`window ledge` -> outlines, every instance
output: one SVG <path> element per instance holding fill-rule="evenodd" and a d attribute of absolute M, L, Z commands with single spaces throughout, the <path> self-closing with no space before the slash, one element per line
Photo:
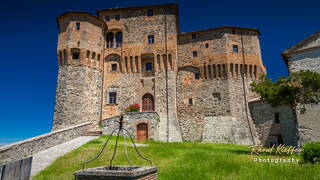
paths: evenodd
<path fill-rule="evenodd" d="M 118 103 L 114 103 L 116 104 L 105 104 L 105 106 L 118 106 Z"/>

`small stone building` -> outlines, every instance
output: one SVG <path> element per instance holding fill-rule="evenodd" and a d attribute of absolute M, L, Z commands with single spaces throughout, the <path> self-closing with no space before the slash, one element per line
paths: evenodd
<path fill-rule="evenodd" d="M 92 122 L 96 125 L 102 122 L 108 125 L 107 121 L 119 115 L 131 104 L 140 104 L 142 114 L 133 117 L 135 122 L 130 122 L 131 128 L 134 133 L 141 129 L 153 134 L 147 137 L 163 141 L 201 141 L 225 143 L 250 144 L 254 141 L 258 142 L 259 138 L 248 107 L 248 100 L 258 97 L 250 89 L 250 84 L 261 76 L 266 74 L 266 70 L 261 58 L 259 37 L 260 33 L 258 29 L 226 26 L 191 32 L 181 33 L 179 27 L 178 4 L 161 5 L 137 7 L 104 9 L 98 10 L 96 16 L 83 12 L 77 12 L 69 11 L 57 17 L 59 33 L 57 50 L 59 69 L 53 128 L 55 130 L 86 122 Z M 147 122 L 136 123 L 145 117 L 149 117 L 149 112 L 154 112 L 159 116 L 157 122 L 151 119 Z"/>
<path fill-rule="evenodd" d="M 259 141 L 262 145 L 266 146 L 279 145 L 286 145 L 297 146 L 297 129 L 296 122 L 292 108 L 288 106 L 283 105 L 278 107 L 273 107 L 259 98 L 249 100 L 249 107 L 251 115 L 258 133 Z"/>
<path fill-rule="evenodd" d="M 282 56 L 285 61 L 290 73 L 299 71 L 304 70 L 309 70 L 314 71 L 320 73 L 320 32 L 317 32 L 300 42 L 290 48 L 285 50 L 282 54 Z M 320 111 L 320 105 L 307 105 L 305 111 L 300 111 L 300 105 L 296 108 L 298 109 L 297 116 L 299 136 L 300 137 L 299 142 L 302 145 L 309 141 L 320 142 L 320 117 L 319 119 Z"/>

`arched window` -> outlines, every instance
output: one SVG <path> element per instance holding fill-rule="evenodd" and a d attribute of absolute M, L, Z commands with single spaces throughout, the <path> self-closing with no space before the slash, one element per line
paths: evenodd
<path fill-rule="evenodd" d="M 122 32 L 117 32 L 116 35 L 116 47 L 120 47 L 122 44 Z"/>
<path fill-rule="evenodd" d="M 242 77 L 243 75 L 243 66 L 244 65 L 240 64 L 240 73 Z"/>
<path fill-rule="evenodd" d="M 252 65 L 249 65 L 249 73 L 251 79 L 252 77 Z"/>
<path fill-rule="evenodd" d="M 107 70 L 111 72 L 119 72 L 118 70 L 118 66 L 120 66 L 121 68 L 120 61 L 120 56 L 117 54 L 113 54 L 109 55 L 105 58 L 106 66 L 105 65 L 106 69 Z"/>
<path fill-rule="evenodd" d="M 114 37 L 112 32 L 108 32 L 107 35 L 107 39 L 106 37 L 107 43 L 107 48 L 112 48 L 113 46 L 113 41 Z"/>
<path fill-rule="evenodd" d="M 222 65 L 218 64 L 218 77 L 221 78 L 221 66 Z"/>
<path fill-rule="evenodd" d="M 142 110 L 145 111 L 154 111 L 154 100 L 153 95 L 152 95 L 149 93 L 145 94 L 142 98 Z"/>

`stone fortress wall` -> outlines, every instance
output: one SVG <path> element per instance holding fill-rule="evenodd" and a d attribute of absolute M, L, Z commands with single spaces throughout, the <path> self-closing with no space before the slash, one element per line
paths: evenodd
<path fill-rule="evenodd" d="M 195 32 L 180 34 L 178 37 L 178 75 L 177 79 L 178 83 L 177 87 L 178 99 L 178 117 L 184 139 L 187 140 L 206 141 L 224 143 L 251 144 L 251 135 L 246 114 L 246 102 L 255 96 L 250 90 L 250 84 L 260 76 L 265 74 L 266 71 L 261 59 L 260 47 L 258 38 L 259 32 L 253 29 L 241 29 L 225 27 L 226 28 L 218 28 Z M 257 139 L 255 132 L 255 127 L 248 112 L 249 122 L 255 139 Z M 246 101 L 244 99 L 243 83 L 244 81 L 246 92 Z M 199 73 L 201 78 L 195 79 L 194 73 Z M 244 53 L 242 53 L 242 40 L 244 47 Z M 193 57 L 193 52 L 197 53 L 196 57 Z M 242 74 L 245 76 L 242 82 Z M 190 98 L 193 104 L 189 104 Z M 233 49 L 236 45 L 236 50 Z"/>
<path fill-rule="evenodd" d="M 57 49 L 59 69 L 56 96 L 56 101 L 53 125 L 53 130 L 57 130 L 63 128 L 79 124 L 85 122 L 92 122 L 96 124 L 99 122 L 101 111 L 102 79 L 102 56 L 104 41 L 104 33 L 106 26 L 103 21 L 87 13 L 75 13 L 71 12 L 62 15 L 57 18 L 57 21 L 59 26 L 58 45 Z"/>
<path fill-rule="evenodd" d="M 142 104 L 143 95 L 149 94 L 152 96 L 154 103 L 153 111 L 157 111 L 160 117 L 159 133 L 160 131 L 159 139 L 165 141 L 167 137 L 166 123 L 168 120 L 171 126 L 170 130 L 170 141 L 181 141 L 181 137 L 176 117 L 176 104 L 175 106 L 176 96 L 175 77 L 177 57 L 177 36 L 178 30 L 177 23 L 177 7 L 174 5 L 166 5 L 155 8 L 151 7 L 153 13 L 152 17 L 147 15 L 148 8 L 133 8 L 98 10 L 98 16 L 105 20 L 108 27 L 107 33 L 113 33 L 108 37 L 116 36 L 119 31 L 122 35 L 121 44 L 116 44 L 116 37 L 113 42 L 107 41 L 104 53 L 105 62 L 104 71 L 104 86 L 103 119 L 120 114 L 127 107 L 131 104 Z M 117 93 L 117 103 L 108 103 L 110 91 Z M 147 63 L 152 63 L 152 71 L 148 72 L 145 65 Z M 148 36 L 154 36 L 154 43 L 148 43 Z M 169 106 L 167 114 L 167 104 L 166 93 L 168 93 L 168 100 Z M 167 87 L 165 78 L 166 74 L 168 78 Z M 119 20 L 115 20 L 115 16 L 120 16 Z M 117 70 L 112 70 L 112 66 L 116 66 Z"/>
<path fill-rule="evenodd" d="M 163 141 L 194 141 L 229 142 L 241 144 L 251 144 L 249 123 L 255 139 L 257 139 L 256 131 L 247 107 L 247 102 L 256 96 L 249 90 L 250 83 L 267 72 L 260 57 L 259 30 L 249 28 L 223 27 L 187 33 L 179 33 L 178 10 L 177 4 L 97 10 L 98 17 L 84 13 L 70 12 L 58 17 L 60 31 L 58 44 L 59 72 L 54 128 L 66 127 L 82 121 L 92 121 L 97 124 L 100 120 L 120 115 L 129 104 L 139 104 L 144 106 L 146 95 L 152 102 L 146 111 L 158 112 L 160 119 L 158 129 L 158 140 Z M 79 62 L 73 59 L 73 51 L 77 47 L 81 53 Z M 68 52 L 66 62 L 64 51 Z M 230 133 L 224 133 L 223 129 Z"/>
<path fill-rule="evenodd" d="M 28 139 L 15 143 L 3 146 L 0 147 L 0 164 L 17 160 L 19 160 L 26 157 L 47 149 L 54 146 L 58 145 L 71 140 L 78 137 L 86 134 L 88 129 L 92 126 L 92 122 L 88 122 L 80 124 L 73 126 L 55 131 Z"/>

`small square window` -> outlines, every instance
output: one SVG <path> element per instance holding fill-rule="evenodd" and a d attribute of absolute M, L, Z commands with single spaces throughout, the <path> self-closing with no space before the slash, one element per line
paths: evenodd
<path fill-rule="evenodd" d="M 200 73 L 194 73 L 196 81 L 197 80 L 201 79 L 200 78 Z"/>
<path fill-rule="evenodd" d="M 109 16 L 105 16 L 105 20 L 108 21 L 112 20 L 111 19 L 111 17 Z"/>
<path fill-rule="evenodd" d="M 196 34 L 192 34 L 192 40 L 196 40 L 197 36 L 196 38 Z"/>
<path fill-rule="evenodd" d="M 151 62 L 147 62 L 146 65 L 146 71 L 152 71 L 153 67 L 152 69 L 152 63 Z"/>
<path fill-rule="evenodd" d="M 111 67 L 112 71 L 117 71 L 117 64 L 112 64 Z"/>
<path fill-rule="evenodd" d="M 233 46 L 233 51 L 234 53 L 238 53 L 239 52 L 238 45 L 233 45 L 232 48 Z"/>
<path fill-rule="evenodd" d="M 193 51 L 193 53 L 192 51 L 193 57 L 197 57 L 197 51 Z"/>
<path fill-rule="evenodd" d="M 119 21 L 120 19 L 120 15 L 118 14 L 119 15 L 115 15 L 115 20 Z"/>
<path fill-rule="evenodd" d="M 148 9 L 147 14 L 149 16 L 153 16 L 154 14 L 154 13 L 153 9 Z"/>
<path fill-rule="evenodd" d="M 205 45 L 205 48 L 209 48 L 209 44 L 207 42 Z"/>
<path fill-rule="evenodd" d="M 76 25 L 76 30 L 80 30 L 80 22 L 77 22 Z"/>
<path fill-rule="evenodd" d="M 149 44 L 153 44 L 154 42 L 154 35 L 148 35 L 148 42 Z"/>
<path fill-rule="evenodd" d="M 279 124 L 280 122 L 280 113 L 274 113 L 274 119 L 276 124 Z"/>
<path fill-rule="evenodd" d="M 221 94 L 219 93 L 213 93 L 213 97 L 218 100 L 221 100 Z"/>
<path fill-rule="evenodd" d="M 109 104 L 116 104 L 117 100 L 117 93 L 115 92 L 109 92 Z"/>
<path fill-rule="evenodd" d="M 189 105 L 193 105 L 193 99 L 191 98 L 190 97 L 188 101 Z"/>

